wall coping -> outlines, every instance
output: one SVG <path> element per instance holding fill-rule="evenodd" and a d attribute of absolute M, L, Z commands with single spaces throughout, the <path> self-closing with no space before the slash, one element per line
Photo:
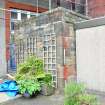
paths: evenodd
<path fill-rule="evenodd" d="M 79 22 L 76 22 L 76 27 L 74 28 L 79 29 L 81 29 L 95 27 L 105 25 L 105 16 L 101 17 L 92 19 Z"/>

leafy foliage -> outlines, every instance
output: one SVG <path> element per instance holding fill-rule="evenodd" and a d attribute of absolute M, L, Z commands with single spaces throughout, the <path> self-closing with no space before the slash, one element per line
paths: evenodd
<path fill-rule="evenodd" d="M 65 94 L 64 105 L 97 105 L 97 100 L 95 96 L 94 95 L 90 95 L 85 92 L 85 88 L 83 84 L 79 84 L 75 82 L 72 82 L 66 86 L 65 89 Z"/>
<path fill-rule="evenodd" d="M 35 73 L 35 72 L 39 71 L 43 71 L 43 61 L 39 58 L 35 56 L 31 56 L 27 58 L 25 62 L 20 64 L 18 67 L 17 72 L 20 74 L 22 74 L 30 72 L 30 71 Z"/>
<path fill-rule="evenodd" d="M 65 89 L 65 95 L 71 97 L 76 95 L 74 94 L 82 94 L 85 90 L 85 88 L 83 84 L 77 84 L 76 82 L 72 82 L 66 86 Z"/>
<path fill-rule="evenodd" d="M 27 62 L 23 62 L 25 63 L 20 64 L 18 68 L 18 71 L 16 71 L 20 74 L 28 73 L 31 68 L 31 67 Z"/>
<path fill-rule="evenodd" d="M 26 60 L 27 64 L 29 64 L 31 66 L 31 70 L 39 70 L 37 71 L 42 70 L 43 70 L 43 60 L 41 60 L 41 59 L 37 57 L 32 56 L 30 57 Z"/>
<path fill-rule="evenodd" d="M 81 104 L 85 105 L 83 104 L 90 105 L 97 105 L 98 104 L 96 96 L 87 94 L 82 94 L 84 95 L 79 95 L 79 100 L 81 103 Z"/>
<path fill-rule="evenodd" d="M 52 83 L 52 78 L 51 74 L 48 74 L 44 72 L 43 65 L 43 61 L 39 58 L 35 56 L 34 58 L 34 56 L 30 56 L 24 63 L 20 64 L 17 70 L 17 73 L 15 77 L 16 81 L 18 84 L 21 95 L 22 94 L 27 91 L 31 96 L 33 92 L 40 91 L 42 83 L 44 83 L 48 84 Z"/>
<path fill-rule="evenodd" d="M 44 83 L 49 86 L 52 86 L 52 75 L 48 73 L 44 75 L 46 76 L 43 78 L 43 83 Z"/>
<path fill-rule="evenodd" d="M 41 90 L 40 83 L 38 81 L 34 80 L 30 80 L 24 79 L 25 80 L 21 80 L 16 83 L 20 84 L 17 86 L 19 86 L 19 90 L 21 94 L 25 94 L 23 93 L 27 92 L 31 95 L 32 95 L 34 91 L 34 93 Z"/>

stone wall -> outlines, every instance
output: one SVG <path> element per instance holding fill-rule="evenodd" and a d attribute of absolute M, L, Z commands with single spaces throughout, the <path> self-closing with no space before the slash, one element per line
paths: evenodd
<path fill-rule="evenodd" d="M 75 22 L 78 21 L 86 20 L 87 18 L 82 16 L 82 15 L 74 13 L 62 8 L 58 8 L 51 11 L 47 12 L 46 12 L 35 18 L 32 18 L 28 20 L 25 20 L 22 22 L 17 23 L 16 28 L 15 34 L 16 38 L 16 47 L 17 63 L 19 63 L 24 62 L 24 58 L 30 54 L 33 54 L 43 58 L 44 62 L 44 65 L 46 72 L 51 72 L 53 76 L 53 80 L 55 85 L 59 90 L 61 93 L 64 87 L 65 81 L 68 81 L 69 77 L 77 75 L 76 74 L 76 69 L 75 64 L 76 66 L 75 56 L 76 58 L 75 51 Z"/>

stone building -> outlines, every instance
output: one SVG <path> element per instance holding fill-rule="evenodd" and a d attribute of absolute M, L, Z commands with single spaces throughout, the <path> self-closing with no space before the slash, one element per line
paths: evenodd
<path fill-rule="evenodd" d="M 23 62 L 27 56 L 31 54 L 36 55 L 44 60 L 44 68 L 46 72 L 50 72 L 52 74 L 54 83 L 57 88 L 62 91 L 63 88 L 66 80 L 67 82 L 70 76 L 76 76 L 76 65 L 75 56 L 76 58 L 75 51 L 76 51 L 75 48 L 76 48 L 75 43 L 75 22 L 80 21 L 82 21 L 87 19 L 89 18 L 84 17 L 84 16 L 60 7 L 50 11 L 42 14 L 35 18 L 30 18 L 29 20 L 25 20 L 16 24 L 15 36 L 16 52 L 17 65 Z M 18 35 L 18 39 L 17 37 Z"/>
<path fill-rule="evenodd" d="M 25 19 L 29 19 L 30 17 L 34 17 L 40 13 L 44 12 L 50 9 L 57 8 L 55 7 L 62 6 L 64 5 L 60 5 L 60 0 L 0 0 L 0 43 L 1 41 L 0 46 L 1 55 L 0 58 L 0 67 L 1 67 L 0 71 L 0 75 L 3 75 L 9 72 L 15 71 L 16 70 L 15 55 L 14 38 L 14 24 L 18 21 L 20 21 Z M 75 11 L 74 1 L 72 0 L 73 3 L 69 0 L 69 5 L 67 0 L 66 2 L 64 3 L 69 6 L 64 6 L 65 8 L 68 7 L 69 10 Z"/>

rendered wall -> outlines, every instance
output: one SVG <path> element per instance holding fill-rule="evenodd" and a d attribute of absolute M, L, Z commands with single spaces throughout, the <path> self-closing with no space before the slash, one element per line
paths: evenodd
<path fill-rule="evenodd" d="M 88 89 L 90 89 L 98 91 L 104 91 L 105 93 L 105 45 L 104 47 L 105 43 L 105 25 L 103 25 L 101 26 L 93 27 L 80 29 L 76 31 L 76 56 L 77 62 L 76 60 L 77 64 L 77 78 L 79 82 L 82 82 L 86 84 Z"/>
<path fill-rule="evenodd" d="M 5 39 L 5 11 L 0 10 L 0 76 L 1 76 L 5 74 L 6 74 L 6 52 Z M 5 4 L 4 4 L 3 0 L 1 0 L 0 3 L 0 8 L 5 8 Z"/>

